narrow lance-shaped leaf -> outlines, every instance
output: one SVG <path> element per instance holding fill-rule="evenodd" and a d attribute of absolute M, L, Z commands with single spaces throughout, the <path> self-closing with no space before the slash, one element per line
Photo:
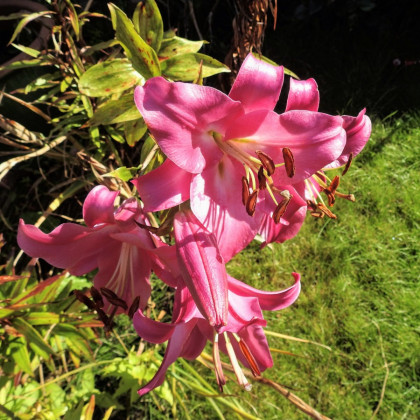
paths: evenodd
<path fill-rule="evenodd" d="M 178 55 L 162 62 L 161 65 L 162 73 L 167 77 L 173 80 L 180 81 L 194 81 L 199 75 L 201 62 L 202 64 L 202 77 L 208 77 L 223 72 L 230 72 L 229 68 L 217 60 L 203 54 L 197 53 L 188 53 L 184 54 Z"/>
<path fill-rule="evenodd" d="M 21 318 L 14 318 L 11 322 L 12 326 L 22 334 L 24 335 L 29 344 L 37 354 L 45 359 L 48 359 L 49 355 L 54 355 L 54 351 L 49 345 L 43 338 L 39 332 L 30 324 Z"/>
<path fill-rule="evenodd" d="M 82 75 L 79 81 L 79 89 L 82 93 L 91 97 L 96 97 L 107 96 L 124 91 L 135 85 L 144 84 L 144 79 L 138 72 L 134 70 L 132 65 L 128 60 L 122 59 L 115 59 L 93 65 Z"/>
<path fill-rule="evenodd" d="M 127 144 L 132 147 L 143 137 L 147 130 L 147 126 L 145 123 L 143 118 L 133 121 L 126 122 L 124 125 L 124 132 Z"/>
<path fill-rule="evenodd" d="M 116 37 L 123 47 L 135 70 L 136 70 L 147 79 L 161 74 L 158 59 L 156 53 L 142 38 L 136 31 L 133 24 L 122 10 L 113 4 L 109 4 L 113 26 L 116 33 Z"/>
<path fill-rule="evenodd" d="M 155 51 L 159 51 L 163 36 L 163 21 L 159 9 L 154 0 L 146 0 L 138 3 L 133 15 L 133 23 L 136 30 L 140 35 Z"/>

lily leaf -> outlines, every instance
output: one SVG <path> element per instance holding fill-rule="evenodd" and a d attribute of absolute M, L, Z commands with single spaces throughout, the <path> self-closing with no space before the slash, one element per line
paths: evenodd
<path fill-rule="evenodd" d="M 79 90 L 84 94 L 91 97 L 95 97 L 108 96 L 117 93 L 119 93 L 132 87 L 132 86 L 144 83 L 144 79 L 138 72 L 134 70 L 131 63 L 125 59 L 116 59 L 92 65 L 82 76 L 79 81 Z"/>
<path fill-rule="evenodd" d="M 126 141 L 129 146 L 133 147 L 143 136 L 146 133 L 147 129 L 146 123 L 145 123 L 143 118 L 133 121 L 126 122 L 124 125 L 124 132 Z"/>
<path fill-rule="evenodd" d="M 198 52 L 203 45 L 207 41 L 191 41 L 187 39 L 175 36 L 171 37 L 172 38 L 163 39 L 160 48 L 158 55 L 160 60 L 165 60 L 180 54 L 191 53 Z"/>
<path fill-rule="evenodd" d="M 143 39 L 136 31 L 133 24 L 123 11 L 113 4 L 109 4 L 113 26 L 116 33 L 116 37 L 123 47 L 135 70 L 136 70 L 147 79 L 161 74 L 158 59 L 156 53 Z"/>
<path fill-rule="evenodd" d="M 137 175 L 138 175 L 139 168 L 138 167 L 134 167 L 128 168 L 124 166 L 115 170 L 104 175 L 104 176 L 109 177 L 115 177 L 120 179 L 126 182 L 132 179 Z"/>
<path fill-rule="evenodd" d="M 185 54 L 180 54 L 162 62 L 161 65 L 162 73 L 167 77 L 173 80 L 182 81 L 193 81 L 199 76 L 201 62 L 202 64 L 202 77 L 208 77 L 223 72 L 230 72 L 230 70 L 227 66 L 215 59 L 203 54 L 197 53 L 187 53 Z"/>
<path fill-rule="evenodd" d="M 154 0 L 146 0 L 138 3 L 133 15 L 133 23 L 136 30 L 140 35 L 155 51 L 159 51 L 163 36 L 163 21 L 159 9 Z"/>
<path fill-rule="evenodd" d="M 125 95 L 116 100 L 109 100 L 97 108 L 89 123 L 94 126 L 104 124 L 102 125 L 107 125 L 140 119 L 141 116 L 134 103 L 133 96 L 134 95 L 130 94 L 129 95 Z"/>

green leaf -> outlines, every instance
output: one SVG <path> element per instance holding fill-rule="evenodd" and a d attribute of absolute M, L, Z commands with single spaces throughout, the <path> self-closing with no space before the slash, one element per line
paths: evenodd
<path fill-rule="evenodd" d="M 124 166 L 115 170 L 104 175 L 102 176 L 111 177 L 115 177 L 120 179 L 126 182 L 138 175 L 139 168 L 138 167 L 134 167 L 128 168 Z"/>
<path fill-rule="evenodd" d="M 257 58 L 263 61 L 273 65 L 276 66 L 278 66 L 278 64 L 270 59 L 262 55 L 261 55 L 254 52 L 252 54 Z M 295 73 L 288 69 L 284 67 L 284 73 L 298 80 L 300 80 L 300 79 Z"/>
<path fill-rule="evenodd" d="M 116 37 L 123 47 L 135 70 L 136 70 L 147 79 L 161 74 L 158 59 L 156 53 L 141 37 L 136 31 L 132 23 L 123 11 L 113 4 L 109 4 L 113 26 L 116 33 Z"/>
<path fill-rule="evenodd" d="M 136 30 L 140 35 L 155 51 L 159 51 L 163 36 L 163 21 L 159 9 L 154 0 L 146 0 L 138 3 L 133 15 L 133 23 Z"/>
<path fill-rule="evenodd" d="M 193 81 L 199 76 L 200 70 L 200 64 L 202 61 L 202 77 L 208 77 L 223 72 L 230 72 L 229 68 L 217 60 L 206 55 L 198 53 L 188 53 L 184 54 L 181 54 L 164 61 L 161 64 L 162 74 L 173 80 L 182 81 Z"/>
<path fill-rule="evenodd" d="M 32 57 L 36 58 L 40 55 L 40 51 L 39 51 L 35 49 L 18 44 L 12 44 L 12 46 L 21 51 Z"/>
<path fill-rule="evenodd" d="M 70 21 L 78 42 L 80 39 L 80 30 L 79 19 L 76 11 L 74 6 L 70 0 L 65 0 L 65 1 L 67 5 L 67 9 L 69 16 Z"/>
<path fill-rule="evenodd" d="M 48 325 L 55 324 L 60 322 L 60 317 L 58 314 L 51 312 L 29 312 L 23 317 L 26 321 L 32 325 Z"/>
<path fill-rule="evenodd" d="M 12 326 L 17 329 L 20 333 L 24 335 L 29 344 L 37 354 L 45 359 L 48 359 L 49 355 L 53 355 L 55 354 L 53 350 L 36 329 L 30 324 L 26 321 L 21 318 L 14 318 L 11 322 Z"/>
<path fill-rule="evenodd" d="M 123 122 L 135 120 L 139 119 L 141 116 L 134 103 L 133 94 L 125 95 L 116 100 L 109 100 L 97 108 L 93 116 L 89 121 L 89 124 L 96 126 L 101 124 L 106 125 Z"/>
<path fill-rule="evenodd" d="M 31 363 L 27 346 L 23 337 L 18 337 L 9 344 L 8 348 L 8 352 L 11 356 L 20 369 L 31 376 L 33 376 L 33 372 L 32 370 Z"/>
<path fill-rule="evenodd" d="M 38 18 L 39 17 L 47 15 L 51 15 L 52 11 L 40 11 L 42 12 L 37 12 L 27 15 L 20 21 L 16 27 L 14 32 L 8 44 L 10 45 L 16 38 L 25 26 L 32 21 Z"/>
<path fill-rule="evenodd" d="M 133 121 L 131 121 L 124 123 L 124 132 L 126 141 L 128 145 L 132 147 L 143 137 L 147 130 L 147 126 L 143 118 Z"/>
<path fill-rule="evenodd" d="M 167 39 L 163 39 L 161 45 L 160 49 L 158 53 L 160 59 L 163 60 L 173 57 L 179 54 L 192 53 L 199 51 L 200 49 L 206 41 L 193 41 L 180 37 L 174 36 Z"/>
<path fill-rule="evenodd" d="M 92 65 L 82 76 L 79 81 L 79 90 L 84 94 L 91 97 L 96 97 L 107 96 L 124 91 L 135 85 L 144 84 L 144 79 L 138 72 L 134 70 L 131 63 L 125 59 L 116 59 Z"/>

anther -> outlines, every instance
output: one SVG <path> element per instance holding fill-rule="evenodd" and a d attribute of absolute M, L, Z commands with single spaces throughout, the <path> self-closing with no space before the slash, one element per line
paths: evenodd
<path fill-rule="evenodd" d="M 266 177 L 264 173 L 264 168 L 261 166 L 259 170 L 257 176 L 258 174 L 259 188 L 261 190 L 266 189 Z"/>
<path fill-rule="evenodd" d="M 98 308 L 103 308 L 104 304 L 104 302 L 100 293 L 93 285 L 90 289 L 90 292 L 93 299 L 95 303 Z"/>
<path fill-rule="evenodd" d="M 317 205 L 318 209 L 328 217 L 332 219 L 337 219 L 337 216 L 333 213 L 322 203 L 318 203 Z"/>
<path fill-rule="evenodd" d="M 118 297 L 112 290 L 105 288 L 101 287 L 101 291 L 103 295 L 110 303 L 116 306 L 119 306 L 125 310 L 129 309 L 125 301 Z"/>
<path fill-rule="evenodd" d="M 250 195 L 248 198 L 246 205 L 246 209 L 247 213 L 251 216 L 253 216 L 255 212 L 258 195 L 258 190 L 254 190 Z"/>
<path fill-rule="evenodd" d="M 247 344 L 236 334 L 233 335 L 236 339 L 242 352 L 248 363 L 254 376 L 261 376 L 261 372 L 259 368 L 258 364 L 255 358 L 251 352 Z"/>
<path fill-rule="evenodd" d="M 130 319 L 132 319 L 135 313 L 138 309 L 139 308 L 140 296 L 137 296 L 133 301 L 128 311 L 128 315 Z"/>
<path fill-rule="evenodd" d="M 280 221 L 280 219 L 284 214 L 287 208 L 287 207 L 291 200 L 292 197 L 289 193 L 289 197 L 284 197 L 283 199 L 277 206 L 273 213 L 272 217 L 275 223 L 278 224 Z"/>
<path fill-rule="evenodd" d="M 271 176 L 275 171 L 275 165 L 273 159 L 270 157 L 265 153 L 261 151 L 256 151 L 256 153 L 264 168 L 267 172 L 268 176 Z"/>
<path fill-rule="evenodd" d="M 250 194 L 249 193 L 249 185 L 248 181 L 246 177 L 242 177 L 242 202 L 244 206 L 246 205 Z"/>
<path fill-rule="evenodd" d="M 351 153 L 350 152 L 349 157 L 343 170 L 342 175 L 343 177 L 346 174 L 350 167 L 353 159 L 353 153 Z"/>
<path fill-rule="evenodd" d="M 97 306 L 96 306 L 94 302 L 86 296 L 80 291 L 78 290 L 74 290 L 73 292 L 77 299 L 82 303 L 86 305 L 89 309 L 94 310 L 95 310 Z"/>
<path fill-rule="evenodd" d="M 292 178 L 294 176 L 295 172 L 295 167 L 293 154 L 289 148 L 283 148 L 282 151 L 284 161 L 285 165 L 285 169 L 288 176 L 288 177 Z"/>
<path fill-rule="evenodd" d="M 341 198 L 348 200 L 352 202 L 353 202 L 357 201 L 355 200 L 355 196 L 352 194 L 344 194 L 337 192 L 336 191 L 336 195 Z"/>

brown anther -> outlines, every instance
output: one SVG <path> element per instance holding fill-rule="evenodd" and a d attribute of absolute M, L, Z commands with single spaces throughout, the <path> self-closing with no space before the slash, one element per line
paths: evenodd
<path fill-rule="evenodd" d="M 317 208 L 328 217 L 332 219 L 337 219 L 337 216 L 333 213 L 322 203 L 318 203 Z"/>
<path fill-rule="evenodd" d="M 106 327 L 107 326 L 110 324 L 110 320 L 109 318 L 103 310 L 99 308 L 96 309 L 99 318 L 103 323 Z"/>
<path fill-rule="evenodd" d="M 267 172 L 267 175 L 270 176 L 275 172 L 275 165 L 273 159 L 270 157 L 265 153 L 261 151 L 256 151 L 256 153 L 264 168 Z"/>
<path fill-rule="evenodd" d="M 355 196 L 352 194 L 344 194 L 337 192 L 336 191 L 336 195 L 341 198 L 345 199 L 352 202 L 353 202 L 357 201 L 355 200 Z"/>
<path fill-rule="evenodd" d="M 73 292 L 77 299 L 82 303 L 86 305 L 89 309 L 94 310 L 96 309 L 96 306 L 94 302 L 86 296 L 80 291 L 78 290 L 74 290 Z"/>
<path fill-rule="evenodd" d="M 258 195 L 258 190 L 254 190 L 250 195 L 248 198 L 246 205 L 246 209 L 247 213 L 251 216 L 253 216 L 255 212 Z"/>
<path fill-rule="evenodd" d="M 93 299 L 96 305 L 96 307 L 101 308 L 103 308 L 104 304 L 104 302 L 100 293 L 93 285 L 90 289 L 90 292 Z"/>
<path fill-rule="evenodd" d="M 337 188 L 338 188 L 340 181 L 340 180 L 339 176 L 335 176 L 331 182 L 327 189 L 333 194 L 335 193 Z"/>
<path fill-rule="evenodd" d="M 249 193 L 249 185 L 248 181 L 246 177 L 242 177 L 242 202 L 244 206 L 245 206 L 248 200 L 250 194 Z"/>
<path fill-rule="evenodd" d="M 241 339 L 238 343 L 241 350 L 249 365 L 254 376 L 254 377 L 259 376 L 261 376 L 261 372 L 260 370 L 257 362 L 246 343 Z"/>
<path fill-rule="evenodd" d="M 353 153 L 351 153 L 350 152 L 349 157 L 343 170 L 342 175 L 343 177 L 346 174 L 350 167 L 353 159 Z"/>
<path fill-rule="evenodd" d="M 280 221 L 280 219 L 284 214 L 291 199 L 291 195 L 289 198 L 284 198 L 277 206 L 273 213 L 272 217 L 275 223 L 278 224 Z"/>
<path fill-rule="evenodd" d="M 128 315 L 130 319 L 132 319 L 135 313 L 138 309 L 139 308 L 140 296 L 137 296 L 133 301 L 128 311 Z"/>
<path fill-rule="evenodd" d="M 288 177 L 292 178 L 294 176 L 295 172 L 295 167 L 293 154 L 289 148 L 283 148 L 282 151 L 284 161 L 285 165 L 285 169 L 288 176 Z"/>
<path fill-rule="evenodd" d="M 122 308 L 127 311 L 128 307 L 125 301 L 118 297 L 112 290 L 105 288 L 101 288 L 101 291 L 103 295 L 110 303 L 114 305 Z"/>
<path fill-rule="evenodd" d="M 324 217 L 324 213 L 320 212 L 312 211 L 310 212 L 311 216 L 312 216 L 316 218 L 322 218 Z"/>
<path fill-rule="evenodd" d="M 311 200 L 306 200 L 307 205 L 311 210 L 316 212 L 317 210 L 317 206 L 315 202 Z"/>
<path fill-rule="evenodd" d="M 266 189 L 266 178 L 264 172 L 264 167 L 263 169 L 262 165 L 258 171 L 258 173 L 259 189 L 261 190 Z"/>
<path fill-rule="evenodd" d="M 170 224 L 165 225 L 165 223 L 161 225 L 163 226 L 157 227 L 149 226 L 139 222 L 135 221 L 135 222 L 139 227 L 148 231 L 158 236 L 163 236 L 171 233 L 172 228 L 172 225 Z"/>

